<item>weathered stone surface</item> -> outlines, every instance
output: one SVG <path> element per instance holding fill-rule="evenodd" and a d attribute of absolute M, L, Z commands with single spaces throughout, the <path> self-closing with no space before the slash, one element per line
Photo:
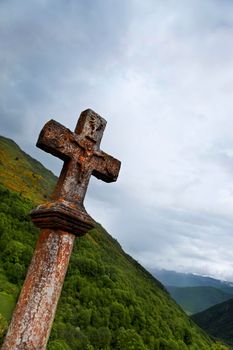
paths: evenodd
<path fill-rule="evenodd" d="M 72 250 L 75 236 L 69 233 L 48 229 L 41 232 L 30 267 L 15 310 L 13 316 L 4 345 L 1 350 L 45 350 L 47 342 L 50 332 L 56 309 Z"/>
<path fill-rule="evenodd" d="M 52 196 L 53 201 L 44 205 L 39 206 L 30 214 L 34 224 L 41 228 L 58 228 L 73 233 L 78 236 L 84 234 L 93 227 L 94 221 L 87 213 L 84 207 L 83 202 L 91 175 L 106 182 L 111 182 L 116 181 L 120 168 L 120 162 L 106 153 L 100 150 L 100 144 L 106 124 L 106 121 L 90 109 L 82 112 L 74 132 L 72 132 L 54 120 L 49 121 L 42 130 L 38 139 L 37 146 L 46 151 L 58 157 L 64 161 L 64 165 L 56 187 Z M 76 229 L 80 226 L 80 230 Z"/>

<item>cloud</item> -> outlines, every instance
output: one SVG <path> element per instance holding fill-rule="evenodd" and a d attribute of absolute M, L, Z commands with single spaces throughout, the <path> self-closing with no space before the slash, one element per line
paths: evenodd
<path fill-rule="evenodd" d="M 158 1 L 70 1 L 38 1 L 21 3 L 11 0 L 0 4 L 0 48 L 2 53 L 0 60 L 0 99 L 1 133 L 16 140 L 26 150 L 59 174 L 61 162 L 33 147 L 44 122 L 52 118 L 74 130 L 79 112 L 90 107 L 107 119 L 108 123 L 101 145 L 102 149 L 122 161 L 121 173 L 116 184 L 107 184 L 92 179 L 86 200 L 86 206 L 90 214 L 110 230 L 128 252 L 148 267 L 156 266 L 184 271 L 206 273 L 216 276 L 233 278 L 232 265 L 233 183 L 232 99 L 233 89 L 233 49 L 232 45 L 233 25 L 233 4 L 229 1 Z"/>

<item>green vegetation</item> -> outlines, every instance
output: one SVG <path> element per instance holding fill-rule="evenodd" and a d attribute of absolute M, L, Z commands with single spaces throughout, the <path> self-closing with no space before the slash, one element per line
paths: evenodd
<path fill-rule="evenodd" d="M 193 314 L 204 310 L 214 305 L 222 302 L 232 298 L 232 294 L 225 293 L 224 291 L 217 288 L 204 286 L 200 286 L 198 287 L 167 287 L 167 288 L 171 295 L 178 304 L 184 309 L 187 314 Z"/>
<path fill-rule="evenodd" d="M 211 342 L 209 338 L 198 330 L 192 322 L 172 300 L 161 284 L 156 280 L 134 260 L 123 251 L 120 245 L 98 224 L 97 227 L 84 237 L 77 239 L 60 300 L 48 348 L 49 350 L 66 349 L 146 349 L 191 349 L 204 350 L 211 349 Z M 39 232 L 30 221 L 28 214 L 32 207 L 32 203 L 0 185 L 0 209 L 1 213 L 0 222 L 0 259 L 2 270 L 0 298 L 4 298 L 4 306 L 1 306 L 0 331 L 3 335 L 6 330 L 7 320 L 12 309 L 12 302 L 15 301 L 25 276 L 27 267 L 30 261 L 35 243 Z"/>
<path fill-rule="evenodd" d="M 51 171 L 47 170 L 43 165 L 22 151 L 15 142 L 0 135 L 0 183 L 4 184 L 7 188 L 20 193 L 24 197 L 29 199 L 36 203 L 41 203 L 46 201 L 54 188 L 56 182 L 56 178 Z"/>
<path fill-rule="evenodd" d="M 233 347 L 233 299 L 229 300 L 214 306 L 200 313 L 198 313 L 192 316 L 193 320 L 201 327 L 214 337 L 218 338 L 227 343 Z"/>
<path fill-rule="evenodd" d="M 101 226 L 97 226 L 85 236 L 76 240 L 74 248 L 60 300 L 47 349 L 52 350 L 108 350 L 112 349 L 127 350 L 209 350 L 224 350 L 226 347 L 213 341 L 197 327 L 171 298 L 162 285 L 131 257 L 124 253 L 118 242 L 109 235 Z M 0 344 L 6 332 L 13 306 L 19 294 L 33 251 L 39 232 L 30 221 L 28 214 L 34 205 L 29 199 L 0 185 L 0 304 Z"/>
<path fill-rule="evenodd" d="M 13 295 L 9 295 L 8 293 L 4 292 L 0 292 L 0 314 L 5 317 L 5 318 L 8 322 L 11 318 L 12 313 L 15 305 L 16 300 Z"/>

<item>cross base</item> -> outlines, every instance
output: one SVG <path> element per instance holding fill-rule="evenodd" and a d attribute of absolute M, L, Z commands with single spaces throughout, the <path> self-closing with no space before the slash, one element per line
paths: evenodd
<path fill-rule="evenodd" d="M 87 213 L 83 207 L 79 208 L 73 204 L 64 200 L 60 201 L 50 202 L 39 206 L 30 213 L 30 217 L 36 226 L 42 229 L 55 229 L 60 230 L 71 233 L 78 237 L 84 235 L 91 229 L 95 227 L 95 222 Z"/>

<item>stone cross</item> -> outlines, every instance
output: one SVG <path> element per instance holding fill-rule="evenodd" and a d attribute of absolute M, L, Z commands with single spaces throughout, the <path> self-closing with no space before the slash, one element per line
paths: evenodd
<path fill-rule="evenodd" d="M 81 113 L 74 133 L 54 120 L 49 121 L 42 130 L 37 143 L 38 147 L 58 157 L 64 161 L 64 165 L 54 192 L 52 196 L 52 201 L 39 206 L 30 214 L 33 221 L 41 230 L 32 260 L 3 345 L 2 350 L 44 350 L 48 340 L 69 261 L 75 237 L 83 235 L 94 226 L 95 222 L 87 213 L 83 205 L 84 198 L 91 175 L 106 182 L 116 181 L 120 168 L 120 162 L 100 149 L 100 144 L 106 124 L 105 120 L 93 111 L 89 109 Z"/>

